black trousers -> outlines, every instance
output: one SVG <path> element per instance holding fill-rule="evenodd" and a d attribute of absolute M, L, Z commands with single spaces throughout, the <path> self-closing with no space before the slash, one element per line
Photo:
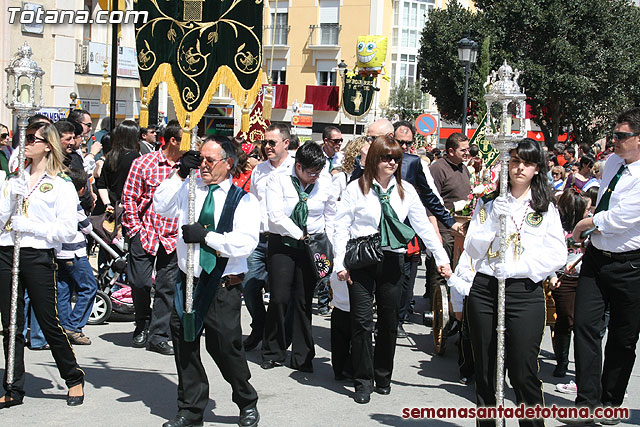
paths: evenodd
<path fill-rule="evenodd" d="M 637 312 L 640 305 L 640 257 L 629 260 L 613 259 L 606 256 L 593 246 L 589 246 L 584 256 L 576 293 L 574 323 L 574 337 L 576 364 L 576 380 L 578 391 L 575 402 L 577 406 L 621 406 L 635 360 L 635 350 L 640 331 L 640 317 Z M 603 368 L 601 347 L 602 343 L 601 330 L 603 326 L 603 317 L 607 304 L 610 308 L 609 331 L 605 351 Z"/>
<path fill-rule="evenodd" d="M 24 293 L 26 288 L 30 297 L 32 309 L 50 347 L 61 377 L 65 380 L 66 386 L 71 387 L 83 383 L 84 373 L 78 366 L 72 347 L 60 324 L 57 314 L 56 305 L 57 282 L 56 275 L 57 266 L 53 256 L 53 250 L 47 250 L 28 248 L 20 248 L 20 266 L 17 313 L 17 330 L 15 348 L 15 356 L 14 379 L 11 385 L 7 384 L 6 362 L 8 357 L 10 313 L 13 255 L 13 247 L 0 247 L 0 308 L 2 320 L 3 340 L 5 363 L 5 373 L 3 384 L 6 394 L 14 399 L 22 400 L 24 393 L 24 375 L 25 371 L 24 358 L 24 347 L 25 341 L 22 332 L 24 328 Z"/>
<path fill-rule="evenodd" d="M 169 325 L 173 304 L 178 269 L 176 251 L 168 254 L 160 243 L 156 256 L 147 253 L 142 246 L 139 233 L 130 241 L 129 257 L 127 273 L 132 290 L 132 295 L 135 312 L 136 333 L 149 328 L 149 343 L 156 344 L 170 340 L 170 329 Z M 152 309 L 150 292 L 153 285 L 152 276 L 154 265 L 156 271 L 154 300 Z"/>
<path fill-rule="evenodd" d="M 220 370 L 224 379 L 232 386 L 232 399 L 240 410 L 256 406 L 258 398 L 256 391 L 248 382 L 251 376 L 242 344 L 242 335 L 240 319 L 241 303 L 241 294 L 240 285 L 228 287 L 219 287 L 204 320 L 205 344 L 206 349 Z M 171 331 L 178 377 L 178 416 L 182 416 L 193 422 L 201 422 L 209 399 L 209 385 L 205 370 L 200 357 L 200 333 L 193 342 L 184 342 L 182 324 L 174 307 L 171 316 Z M 185 275 L 181 272 L 183 283 L 186 283 Z M 196 278 L 194 284 L 198 283 Z"/>
<path fill-rule="evenodd" d="M 538 357 L 545 324 L 545 300 L 541 282 L 536 284 L 529 279 L 508 279 L 506 283 L 505 302 L 505 364 L 511 384 L 515 391 L 517 404 L 523 403 L 528 406 L 543 405 L 542 383 L 538 378 Z M 497 294 L 498 282 L 496 278 L 478 273 L 475 278 L 466 303 L 466 313 L 469 323 L 475 370 L 477 406 L 482 407 L 495 406 L 497 329 Z M 543 420 L 519 420 L 520 426 L 544 426 Z M 477 424 L 483 426 L 496 425 L 494 420 L 478 420 Z"/>
<path fill-rule="evenodd" d="M 469 324 L 465 309 L 467 302 L 467 298 L 464 299 L 463 312 L 458 343 L 458 363 L 460 376 L 470 378 L 474 373 L 473 353 L 469 329 Z"/>
<path fill-rule="evenodd" d="M 402 290 L 398 316 L 399 314 L 399 323 L 403 323 L 408 320 L 410 303 L 414 295 L 414 287 L 417 274 L 417 270 L 421 260 L 419 253 L 418 255 L 409 256 L 405 256 L 404 271 L 404 279 L 402 283 Z"/>
<path fill-rule="evenodd" d="M 384 259 L 377 266 L 349 271 L 352 282 L 349 288 L 352 340 L 352 359 L 354 363 L 354 383 L 356 392 L 372 392 L 374 379 L 377 386 L 382 387 L 389 387 L 391 380 L 397 335 L 398 315 L 398 308 L 402 290 L 404 254 L 389 252 L 384 252 Z M 374 295 L 377 308 L 377 333 L 375 351 L 372 342 L 372 335 L 374 327 L 373 316 Z"/>
<path fill-rule="evenodd" d="M 331 359 L 334 375 L 338 377 L 343 375 L 348 376 L 352 375 L 353 371 L 351 353 L 351 328 L 350 313 L 346 312 L 334 307 L 331 314 Z"/>
<path fill-rule="evenodd" d="M 552 294 L 555 304 L 557 318 L 553 329 L 554 331 L 554 335 L 570 335 L 574 324 L 574 313 L 575 299 L 577 287 L 577 279 L 575 278 L 568 277 L 563 280 L 559 288 L 552 290 Z"/>
<path fill-rule="evenodd" d="M 292 369 L 313 370 L 312 361 L 315 355 L 314 344 L 312 333 L 312 302 L 315 278 L 310 260 L 305 250 L 290 247 L 283 244 L 281 235 L 270 234 L 268 243 L 267 256 L 270 292 L 270 301 L 266 316 L 262 353 L 263 360 L 271 360 L 281 363 L 285 362 L 287 345 L 285 327 L 285 316 L 290 303 L 293 319 L 291 334 L 292 351 L 290 365 Z"/>

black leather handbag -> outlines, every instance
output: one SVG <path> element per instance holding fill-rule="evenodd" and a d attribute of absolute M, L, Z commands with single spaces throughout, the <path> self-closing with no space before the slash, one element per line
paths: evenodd
<path fill-rule="evenodd" d="M 349 239 L 346 246 L 346 251 L 344 259 L 344 264 L 346 268 L 350 270 L 368 267 L 382 262 L 384 257 L 381 246 L 381 237 L 380 233 L 374 233 L 376 234 Z"/>
<path fill-rule="evenodd" d="M 326 233 L 313 233 L 315 234 L 310 234 L 304 239 L 305 247 L 311 262 L 314 267 L 316 282 L 318 282 L 328 276 L 333 271 L 334 259 L 334 253 L 332 245 Z"/>

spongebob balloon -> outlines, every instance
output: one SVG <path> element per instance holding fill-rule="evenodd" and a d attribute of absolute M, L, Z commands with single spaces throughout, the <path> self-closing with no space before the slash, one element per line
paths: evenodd
<path fill-rule="evenodd" d="M 357 39 L 357 66 L 360 74 L 367 75 L 379 75 L 384 69 L 387 50 L 387 37 L 383 36 L 368 35 L 366 36 L 359 36 Z"/>

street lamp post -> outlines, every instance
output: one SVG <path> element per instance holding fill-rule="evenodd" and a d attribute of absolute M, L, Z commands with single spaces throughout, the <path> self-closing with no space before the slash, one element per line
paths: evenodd
<path fill-rule="evenodd" d="M 484 97 L 487 108 L 485 131 L 485 136 L 492 146 L 500 152 L 501 169 L 500 174 L 500 196 L 506 196 L 507 192 L 509 154 L 510 150 L 516 147 L 517 142 L 526 137 L 525 117 L 526 103 L 526 96 L 517 83 L 520 72 L 511 68 L 506 62 L 496 71 L 492 71 L 485 84 L 486 92 Z M 506 329 L 505 322 L 505 280 L 501 278 L 498 282 L 497 309 L 496 394 L 496 407 L 504 406 L 504 365 L 505 361 L 504 338 Z M 507 215 L 501 215 L 499 233 L 500 241 L 499 262 L 504 263 L 506 258 L 507 242 Z M 504 420 L 500 417 L 497 421 L 497 427 L 502 427 Z M 518 128 L 514 134 L 513 128 Z"/>
<path fill-rule="evenodd" d="M 31 58 L 32 50 L 26 42 L 18 50 L 5 69 L 7 80 L 5 104 L 17 116 L 19 133 L 18 162 L 18 176 L 22 178 L 24 174 L 26 129 L 28 124 L 28 118 L 43 106 L 42 97 L 42 77 L 45 73 L 38 64 Z M 15 343 L 17 331 L 17 314 L 20 243 L 22 233 L 14 231 L 14 246 L 12 272 L 12 280 L 10 306 L 9 337 L 6 377 L 7 384 L 12 384 L 14 380 L 15 354 Z M 24 199 L 22 195 L 17 197 L 15 215 L 23 215 Z M 10 230 L 10 221 L 5 225 L 5 229 Z"/>
<path fill-rule="evenodd" d="M 347 70 L 348 66 L 344 61 L 342 58 L 339 64 L 337 65 L 341 79 L 342 83 L 342 91 L 340 95 L 340 97 L 342 97 L 344 93 L 346 68 Z M 355 139 L 356 127 L 356 118 L 354 118 L 354 137 Z M 342 105 L 342 101 L 340 104 Z"/>
<path fill-rule="evenodd" d="M 476 62 L 478 48 L 478 44 L 474 41 L 464 36 L 458 43 L 458 55 L 460 63 L 465 69 L 465 75 L 464 98 L 463 106 L 462 127 L 462 133 L 466 136 L 467 120 L 468 87 L 470 68 L 472 64 Z"/>

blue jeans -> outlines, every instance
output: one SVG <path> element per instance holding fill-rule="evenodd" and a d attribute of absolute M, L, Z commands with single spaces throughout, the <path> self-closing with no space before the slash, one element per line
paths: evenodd
<path fill-rule="evenodd" d="M 268 276 L 266 268 L 267 242 L 261 237 L 257 247 L 249 256 L 247 260 L 248 270 L 243 281 L 242 286 L 245 304 L 252 318 L 251 326 L 252 330 L 251 334 L 256 335 L 263 336 L 266 313 L 262 295 L 262 289 L 266 286 Z"/>
<path fill-rule="evenodd" d="M 28 329 L 30 329 L 29 343 L 31 348 L 37 348 L 44 347 L 47 343 L 43 333 L 39 324 L 35 316 L 34 312 L 31 308 L 31 304 L 30 299 L 26 290 L 25 291 L 24 299 L 25 301 L 25 308 L 24 312 L 25 318 L 25 323 L 23 333 L 26 341 Z"/>
<path fill-rule="evenodd" d="M 58 269 L 57 298 L 57 307 L 59 320 L 62 327 L 67 330 L 75 332 L 81 332 L 88 320 L 93 306 L 94 300 L 97 290 L 97 282 L 87 256 L 79 257 L 76 256 L 72 259 L 57 259 Z M 74 292 L 78 295 L 75 305 L 72 310 L 71 303 L 71 299 Z"/>

